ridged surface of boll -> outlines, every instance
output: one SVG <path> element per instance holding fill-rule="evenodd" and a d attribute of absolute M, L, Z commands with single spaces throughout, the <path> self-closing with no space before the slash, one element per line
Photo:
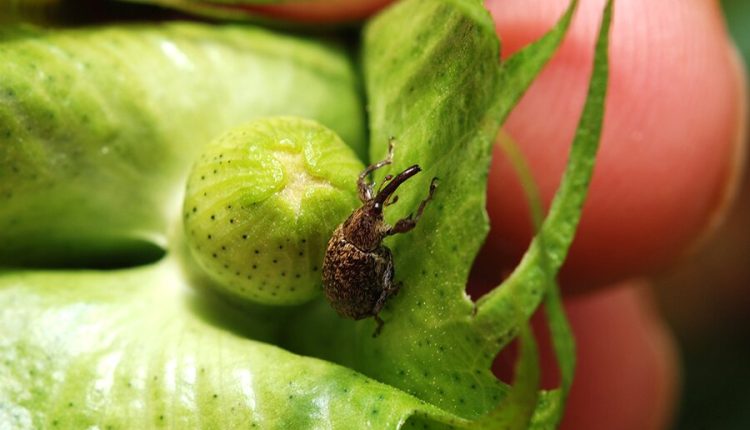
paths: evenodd
<path fill-rule="evenodd" d="M 206 147 L 193 167 L 188 180 L 183 214 L 185 233 L 192 254 L 198 264 L 215 282 L 218 289 L 235 297 L 259 303 L 277 305 L 292 305 L 309 301 L 321 292 L 321 269 L 327 242 L 333 231 L 357 206 L 356 179 L 363 166 L 354 153 L 334 132 L 314 121 L 291 117 L 277 117 L 258 120 L 236 128 L 218 138 Z"/>

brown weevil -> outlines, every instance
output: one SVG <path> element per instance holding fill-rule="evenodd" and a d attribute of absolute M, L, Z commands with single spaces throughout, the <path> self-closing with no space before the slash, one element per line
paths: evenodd
<path fill-rule="evenodd" d="M 351 214 L 347 220 L 337 227 L 328 243 L 323 265 L 322 273 L 326 297 L 333 308 L 342 316 L 357 320 L 373 316 L 378 325 L 372 337 L 378 336 L 383 325 L 383 321 L 378 315 L 389 298 L 398 292 L 402 285 L 394 282 L 394 267 L 392 253 L 382 242 L 385 237 L 410 231 L 415 227 L 437 186 L 437 178 L 432 179 L 428 195 L 420 204 L 416 212 L 390 226 L 384 221 L 383 212 L 385 207 L 395 203 L 399 199 L 394 193 L 401 184 L 422 170 L 418 165 L 413 165 L 396 175 L 386 175 L 376 194 L 373 189 L 374 183 L 368 182 L 368 177 L 373 171 L 392 163 L 394 146 L 394 142 L 391 138 L 386 159 L 367 167 L 358 177 L 358 192 L 362 205 Z"/>

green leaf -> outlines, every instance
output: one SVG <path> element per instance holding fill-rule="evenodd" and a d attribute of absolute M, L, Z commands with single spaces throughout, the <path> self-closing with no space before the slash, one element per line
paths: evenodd
<path fill-rule="evenodd" d="M 386 210 L 390 223 L 411 213 L 425 196 L 432 176 L 440 177 L 440 186 L 415 231 L 385 241 L 395 255 L 396 277 L 404 286 L 382 314 L 385 324 L 381 336 L 372 338 L 374 322 L 341 320 L 323 300 L 284 309 L 257 306 L 235 307 L 204 292 L 204 278 L 183 254 L 179 236 L 169 236 L 169 255 L 158 264 L 119 271 L 4 272 L 0 278 L 0 420 L 21 428 L 55 427 L 216 428 L 252 427 L 267 428 L 442 428 L 486 424 L 498 419 L 517 429 L 529 422 L 540 429 L 554 424 L 564 397 L 560 391 L 538 393 L 538 365 L 532 336 L 522 329 L 524 350 L 514 388 L 497 380 L 488 369 L 498 350 L 527 324 L 528 288 L 515 287 L 516 305 L 496 308 L 510 311 L 500 317 L 475 305 L 463 291 L 469 268 L 487 231 L 485 186 L 492 145 L 504 112 L 524 90 L 503 89 L 512 69 L 498 66 L 498 44 L 493 23 L 478 0 L 407 0 L 394 5 L 365 26 L 361 51 L 370 118 L 370 159 L 382 159 L 390 135 L 398 140 L 392 173 L 417 162 L 424 170 L 400 189 L 398 203 Z M 117 188 L 102 180 L 88 182 L 86 191 L 111 196 L 106 214 L 117 220 L 142 209 L 135 222 L 169 219 L 158 209 L 173 191 L 185 161 L 193 149 L 179 138 L 196 142 L 207 126 L 194 116 L 175 119 L 166 112 L 138 109 L 140 102 L 161 93 L 163 102 L 184 109 L 179 100 L 192 100 L 193 92 L 168 91 L 187 77 L 161 69 L 160 56 L 127 60 L 109 42 L 100 49 L 104 64 L 120 65 L 127 71 L 142 61 L 142 72 L 162 73 L 139 91 L 141 75 L 129 72 L 135 91 L 117 86 L 108 73 L 93 77 L 97 93 L 109 86 L 120 103 L 112 116 L 124 124 L 114 130 L 136 130 L 131 124 L 149 125 L 121 147 L 134 158 L 93 167 L 86 155 L 100 150 L 104 134 L 86 141 L 86 134 L 105 126 L 80 129 L 80 124 L 60 129 L 81 139 L 83 158 L 70 164 L 84 169 L 84 178 L 111 169 Z M 318 102 L 343 75 L 342 93 L 356 98 L 346 59 L 339 52 L 290 38 L 288 44 L 248 43 L 256 29 L 221 29 L 234 36 L 214 36 L 214 29 L 196 26 L 213 35 L 209 43 L 193 40 L 199 61 L 210 64 L 211 50 L 252 52 L 260 46 L 270 48 L 252 60 L 277 59 L 280 52 L 305 58 L 287 67 L 275 68 L 236 98 L 294 114 L 329 118 L 343 128 L 351 121 L 358 136 L 361 105 Z M 224 96 L 197 101 L 203 115 L 214 115 L 234 93 L 219 76 L 245 77 L 231 64 L 217 64 L 206 84 L 221 88 Z M 263 105 L 266 85 L 289 86 L 280 78 L 295 71 L 312 76 L 269 105 Z M 35 109 L 58 105 L 50 102 L 34 104 L 28 115 L 38 115 L 28 136 L 48 132 L 44 124 L 65 124 Z M 550 279 L 546 242 L 536 245 L 533 274 L 540 272 L 541 289 Z M 539 59 L 552 55 L 550 44 L 542 46 L 512 70 L 539 71 Z M 573 178 L 587 174 L 593 154 L 586 139 L 587 150 L 574 153 Z M 44 96 L 19 73 L 2 71 L 27 89 L 22 101 Z M 169 153 L 147 154 L 142 139 L 162 139 Z M 99 30 L 126 47 L 117 30 L 97 29 L 63 33 L 83 37 Z M 49 46 L 49 35 L 19 37 L 26 47 Z M 50 189 L 53 199 L 82 194 L 81 188 Z M 153 179 L 126 186 L 128 168 Z M 58 113 L 73 117 L 98 110 L 92 104 Z M 580 190 L 563 193 L 564 210 L 582 195 Z M 152 40 L 149 31 L 130 32 L 125 40 Z M 297 107 L 297 96 L 311 102 L 309 112 L 287 111 Z M 40 202 L 32 188 L 17 191 L 20 198 Z M 25 155 L 32 168 L 38 158 L 17 149 L 10 161 Z M 156 198 L 133 208 L 139 192 Z M 93 217 L 80 234 L 102 228 Z M 81 201 L 67 206 L 75 214 L 86 213 Z M 142 167 L 156 159 L 166 164 L 155 171 Z M 588 113 L 586 124 L 592 125 L 598 116 Z M 150 229 L 165 234 L 161 223 Z M 111 231 L 131 233 L 120 225 Z M 555 218 L 552 226 L 569 225 Z M 552 330 L 565 328 L 557 319 Z M 0 167 L 9 165 L 7 158 L 0 158 Z"/>
<path fill-rule="evenodd" d="M 0 24 L 4 24 L 18 22 L 24 20 L 44 21 L 58 9 L 61 0 L 3 0 L 0 4 Z"/>
<path fill-rule="evenodd" d="M 0 265 L 63 265 L 130 264 L 156 254 L 167 244 L 166 234 L 180 209 L 186 174 L 200 148 L 224 130 L 261 116 L 284 114 L 313 118 L 333 129 L 364 158 L 364 113 L 353 65 L 342 50 L 334 46 L 250 27 L 174 23 L 107 27 L 46 32 L 26 27 L 0 28 L 0 164 L 7 167 L 0 170 Z"/>
<path fill-rule="evenodd" d="M 540 382 L 540 368 L 538 348 L 532 330 L 527 321 L 523 321 L 519 324 L 521 328 L 519 333 L 520 351 L 515 371 L 514 384 L 511 390 L 503 402 L 492 411 L 475 422 L 472 422 L 469 428 L 495 430 L 501 429 L 508 430 L 524 430 L 528 428 L 537 404 L 539 395 L 538 390 Z"/>
<path fill-rule="evenodd" d="M 414 397 L 348 369 L 318 359 L 299 356 L 247 337 L 268 338 L 272 330 L 261 321 L 250 327 L 246 316 L 238 310 L 226 309 L 219 315 L 212 313 L 211 298 L 190 293 L 192 280 L 183 277 L 175 259 L 169 258 L 155 265 L 112 272 L 0 272 L 0 401 L 0 422 L 12 429 L 65 428 L 193 428 L 216 429 L 241 428 L 284 429 L 325 428 L 397 428 L 414 414 L 448 424 L 461 421 Z"/>
<path fill-rule="evenodd" d="M 601 132 L 608 75 L 608 35 L 611 18 L 611 0 L 605 10 L 599 36 L 597 40 L 593 69 L 587 98 L 574 139 L 565 173 L 547 216 L 520 264 L 501 286 L 485 296 L 478 302 L 477 322 L 488 332 L 495 334 L 499 342 L 505 343 L 517 329 L 517 319 L 510 317 L 520 312 L 530 316 L 540 303 L 547 289 L 563 262 L 576 231 L 592 174 Z"/>
<path fill-rule="evenodd" d="M 396 139 L 394 164 L 377 174 L 396 173 L 415 163 L 424 170 L 399 189 L 399 202 L 386 210 L 386 219 L 392 223 L 414 211 L 427 194 L 431 178 L 438 177 L 441 183 L 414 231 L 385 240 L 394 253 L 396 280 L 404 285 L 381 315 L 385 321 L 381 336 L 372 338 L 375 323 L 371 320 L 356 322 L 341 320 L 324 303 L 293 325 L 297 331 L 315 326 L 309 334 L 291 337 L 285 346 L 300 353 L 322 357 L 353 368 L 461 416 L 474 419 L 492 409 L 503 398 L 506 388 L 488 370 L 498 348 L 477 333 L 472 324 L 474 305 L 464 291 L 470 266 L 488 229 L 485 210 L 485 189 L 492 142 L 500 124 L 492 112 L 498 83 L 498 42 L 491 19 L 479 1 L 446 1 L 413 0 L 397 3 L 373 20 L 365 28 L 362 56 L 370 117 L 372 162 L 384 158 L 390 136 Z"/>
<path fill-rule="evenodd" d="M 540 400 L 536 410 L 534 428 L 555 428 L 562 418 L 568 394 L 572 383 L 576 361 L 574 337 L 564 311 L 558 285 L 554 280 L 554 275 L 548 265 L 543 267 L 547 276 L 551 280 L 547 288 L 544 304 L 552 343 L 561 377 L 561 386 L 556 390 L 540 392 Z M 543 206 L 540 193 L 527 162 L 520 149 L 508 134 L 501 132 L 498 140 L 498 144 L 504 152 L 519 179 L 528 202 L 534 228 L 538 232 L 541 228 L 544 219 Z M 525 323 L 519 323 L 521 342 L 528 342 Z M 499 407 L 497 413 L 502 413 L 503 408 Z M 520 379 L 526 384 L 531 383 L 527 380 Z M 523 354 L 518 360 L 524 362 Z M 515 386 L 514 391 L 522 387 Z M 522 308 L 518 306 L 516 310 Z"/>
<path fill-rule="evenodd" d="M 499 93 L 497 98 L 498 104 L 498 114 L 503 124 L 512 109 L 517 103 L 536 77 L 551 58 L 553 54 L 561 44 L 566 33 L 578 4 L 578 0 L 571 0 L 567 10 L 552 29 L 539 39 L 517 52 L 502 64 L 501 78 L 503 83 L 498 87 Z"/>

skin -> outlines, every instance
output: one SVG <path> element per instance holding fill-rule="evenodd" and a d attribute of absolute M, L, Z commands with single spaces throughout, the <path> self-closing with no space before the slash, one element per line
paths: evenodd
<path fill-rule="evenodd" d="M 722 220 L 735 192 L 744 159 L 746 119 L 745 77 L 733 46 L 726 33 L 717 1 L 655 1 L 634 0 L 617 3 L 612 38 L 611 82 L 601 152 L 580 228 L 563 273 L 563 290 L 567 295 L 609 289 L 616 281 L 665 269 L 697 247 Z M 667 428 L 676 398 L 679 365 L 670 337 L 649 304 L 614 289 L 574 305 L 569 298 L 567 307 L 578 341 L 579 363 L 564 428 L 591 429 L 622 423 L 622 428 L 656 429 Z M 557 185 L 584 97 L 591 59 L 591 48 L 602 1 L 582 1 L 570 34 L 563 47 L 511 115 L 505 127 L 527 157 L 544 198 L 548 203 Z M 514 265 L 530 238 L 529 214 L 514 173 L 500 151 L 496 151 L 489 179 L 488 202 L 492 230 L 475 268 L 474 281 L 494 286 Z M 508 56 L 549 28 L 565 6 L 565 1 L 488 1 Z M 672 308 L 678 308 L 681 294 L 673 294 Z M 632 351 L 638 351 L 638 360 L 633 360 Z"/>
<path fill-rule="evenodd" d="M 285 4 L 257 6 L 241 6 L 240 8 L 253 12 L 263 14 L 280 19 L 310 23 L 334 23 L 361 20 L 375 13 L 388 4 L 390 0 L 312 0 L 310 1 L 298 1 Z"/>
<path fill-rule="evenodd" d="M 696 246 L 722 219 L 734 195 L 744 158 L 746 112 L 743 74 L 722 19 L 718 2 L 669 0 L 658 2 L 635 0 L 616 3 L 611 41 L 611 75 L 601 148 L 581 224 L 563 271 L 563 289 L 569 293 L 587 291 L 632 277 L 656 272 L 675 262 Z M 579 13 L 562 48 L 509 117 L 505 128 L 527 157 L 544 200 L 549 202 L 559 183 L 586 91 L 594 40 L 603 1 L 581 1 Z M 483 274 L 497 278 L 514 266 L 531 238 L 530 218 L 516 177 L 500 150 L 496 151 L 489 179 L 488 202 L 492 230 L 481 260 L 485 268 L 500 267 Z M 492 13 L 508 56 L 550 28 L 568 2 L 564 1 L 493 0 L 486 3 Z"/>
<path fill-rule="evenodd" d="M 594 294 L 568 299 L 565 308 L 577 341 L 577 369 L 561 430 L 589 430 L 605 428 L 615 430 L 656 430 L 668 428 L 675 408 L 679 376 L 678 367 L 674 365 L 677 355 L 674 339 L 656 310 L 650 289 L 645 282 L 628 282 Z M 543 313 L 534 316 L 533 325 L 539 342 L 542 367 L 542 385 L 546 388 L 553 388 L 559 385 L 559 379 Z M 511 381 L 515 352 L 514 347 L 502 352 L 492 368 L 504 381 Z"/>
<path fill-rule="evenodd" d="M 567 307 L 578 339 L 579 365 L 564 427 L 582 430 L 606 428 L 622 422 L 622 428 L 658 429 L 667 427 L 676 396 L 678 365 L 671 339 L 639 287 L 608 288 L 622 279 L 660 271 L 699 245 L 719 223 L 731 202 L 744 159 L 746 118 L 744 75 L 721 17 L 719 2 L 707 0 L 669 1 L 630 0 L 617 2 L 612 37 L 610 86 L 601 152 L 579 233 L 563 273 L 564 294 L 605 290 L 591 298 L 569 299 Z M 508 119 L 505 129 L 518 143 L 529 162 L 544 199 L 548 202 L 557 186 L 584 98 L 590 68 L 591 50 L 603 0 L 582 0 L 566 43 Z M 532 234 L 526 203 L 514 173 L 498 149 L 489 176 L 488 205 L 492 226 L 485 249 L 476 264 L 469 291 L 473 298 L 495 285 L 513 268 Z M 549 30 L 566 5 L 566 0 L 489 0 L 485 3 L 492 13 L 503 43 L 503 55 L 509 55 Z M 336 1 L 315 1 L 304 13 L 311 22 L 357 15 L 345 6 L 327 16 L 326 5 L 339 5 Z M 631 351 L 638 351 L 638 359 L 634 361 Z"/>

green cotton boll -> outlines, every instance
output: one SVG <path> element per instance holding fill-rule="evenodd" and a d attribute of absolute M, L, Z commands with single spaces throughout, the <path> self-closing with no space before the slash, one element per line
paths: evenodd
<path fill-rule="evenodd" d="M 311 300 L 321 292 L 321 267 L 327 243 L 333 231 L 357 206 L 356 179 L 363 166 L 354 153 L 334 132 L 314 121 L 292 117 L 278 117 L 261 119 L 233 129 L 210 143 L 199 157 L 189 176 L 183 210 L 185 236 L 194 258 L 201 267 L 215 282 L 218 289 L 240 299 L 269 305 L 293 305 Z"/>
<path fill-rule="evenodd" d="M 361 157 L 365 157 L 363 104 L 353 63 L 344 50 L 326 43 L 247 26 L 169 23 L 163 24 L 120 25 L 48 31 L 29 27 L 0 27 L 0 231 L 0 266 L 123 266 L 145 261 L 167 245 L 172 222 L 179 221 L 185 177 L 201 147 L 221 132 L 255 118 L 272 115 L 296 115 L 314 119 L 336 131 Z"/>

